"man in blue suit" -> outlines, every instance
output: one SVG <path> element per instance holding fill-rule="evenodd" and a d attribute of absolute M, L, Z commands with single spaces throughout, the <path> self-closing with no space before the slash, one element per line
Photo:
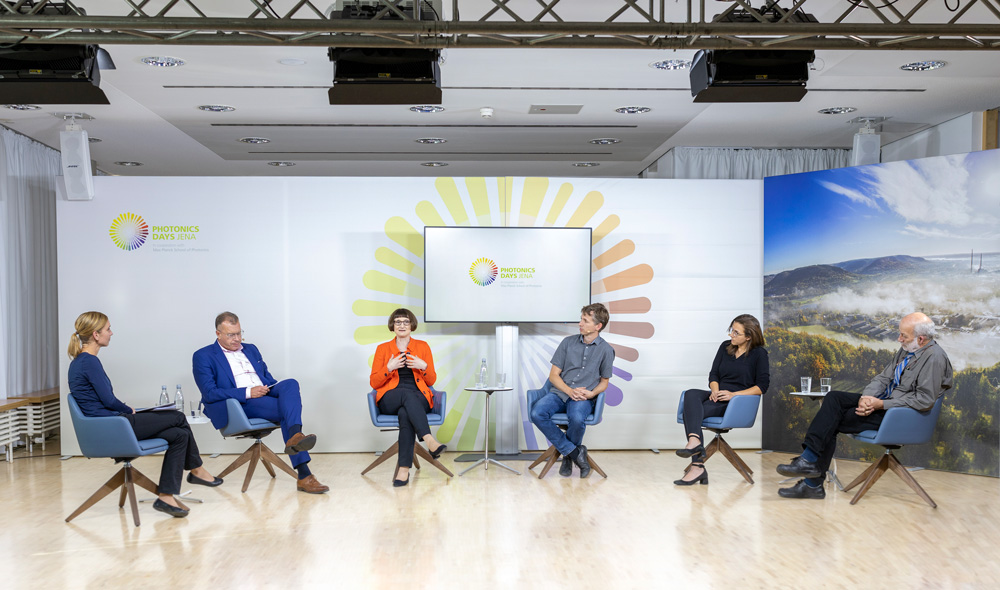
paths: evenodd
<path fill-rule="evenodd" d="M 260 418 L 280 424 L 286 445 L 285 450 L 298 474 L 297 490 L 309 493 L 325 493 L 330 489 L 318 481 L 307 466 L 310 460 L 308 452 L 315 445 L 316 435 L 302 433 L 302 405 L 298 381 L 289 378 L 278 383 L 269 372 L 257 347 L 243 342 L 239 318 L 231 312 L 222 312 L 215 320 L 217 341 L 195 352 L 193 356 L 194 379 L 201 393 L 205 413 L 217 429 L 222 428 L 228 423 L 226 400 L 232 398 L 240 402 L 248 418 Z"/>

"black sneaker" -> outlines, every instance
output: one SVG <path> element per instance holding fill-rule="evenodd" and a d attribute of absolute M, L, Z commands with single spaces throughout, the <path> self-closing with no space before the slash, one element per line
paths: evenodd
<path fill-rule="evenodd" d="M 592 469 L 587 458 L 587 448 L 582 444 L 578 446 L 579 452 L 575 461 L 580 470 L 580 478 L 588 478 Z"/>
<path fill-rule="evenodd" d="M 569 456 L 565 456 L 562 461 L 561 466 L 559 470 L 559 475 L 566 477 L 571 477 L 572 473 L 573 460 Z"/>
<path fill-rule="evenodd" d="M 787 498 L 825 499 L 825 490 L 822 485 L 815 487 L 809 486 L 804 479 L 798 481 L 795 485 L 789 488 L 783 488 L 778 491 L 779 496 Z"/>

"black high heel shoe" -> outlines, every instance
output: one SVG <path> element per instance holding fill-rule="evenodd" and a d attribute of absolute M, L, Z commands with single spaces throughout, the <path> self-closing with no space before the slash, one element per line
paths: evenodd
<path fill-rule="evenodd" d="M 689 458 L 693 456 L 701 455 L 705 455 L 705 449 L 703 445 L 699 443 L 696 447 L 689 449 L 685 448 L 676 450 L 675 453 L 678 456 L 684 458 Z"/>
<path fill-rule="evenodd" d="M 394 477 L 393 482 L 393 486 L 396 487 L 403 487 L 408 485 L 409 481 L 409 472 L 407 475 L 407 479 L 405 480 L 395 479 Z M 397 476 L 399 470 L 397 468 Z"/>
<path fill-rule="evenodd" d="M 690 486 L 700 482 L 701 485 L 705 485 L 709 484 L 707 471 L 702 464 L 691 463 L 693 467 L 701 467 L 703 470 L 702 474 L 692 480 L 686 481 L 682 479 L 676 480 L 673 483 L 680 486 Z"/>
<path fill-rule="evenodd" d="M 436 460 L 440 458 L 440 457 L 447 449 L 447 444 L 441 444 L 436 451 L 430 451 L 431 457 Z"/>

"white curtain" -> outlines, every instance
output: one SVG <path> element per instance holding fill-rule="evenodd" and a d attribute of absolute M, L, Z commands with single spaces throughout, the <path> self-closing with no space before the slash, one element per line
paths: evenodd
<path fill-rule="evenodd" d="M 673 156 L 673 178 L 682 179 L 761 179 L 766 177 L 845 167 L 850 165 L 850 149 L 773 149 L 676 147 L 664 157 Z"/>
<path fill-rule="evenodd" d="M 0 397 L 27 393 L 58 386 L 58 370 L 56 222 L 56 178 L 60 168 L 60 153 L 8 129 L 0 126 L 0 282 Z"/>

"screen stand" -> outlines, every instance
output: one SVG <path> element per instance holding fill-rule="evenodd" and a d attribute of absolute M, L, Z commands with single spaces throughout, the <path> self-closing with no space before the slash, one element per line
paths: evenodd
<path fill-rule="evenodd" d="M 519 388 L 518 363 L 519 356 L 518 341 L 519 327 L 515 324 L 497 324 L 496 329 L 496 355 L 493 372 L 494 380 L 499 373 L 506 373 L 506 384 L 514 389 L 509 392 L 498 392 L 493 398 L 496 426 L 495 453 L 503 455 L 516 455 L 520 454 L 519 443 L 519 428 L 521 420 L 520 400 L 523 394 Z"/>

